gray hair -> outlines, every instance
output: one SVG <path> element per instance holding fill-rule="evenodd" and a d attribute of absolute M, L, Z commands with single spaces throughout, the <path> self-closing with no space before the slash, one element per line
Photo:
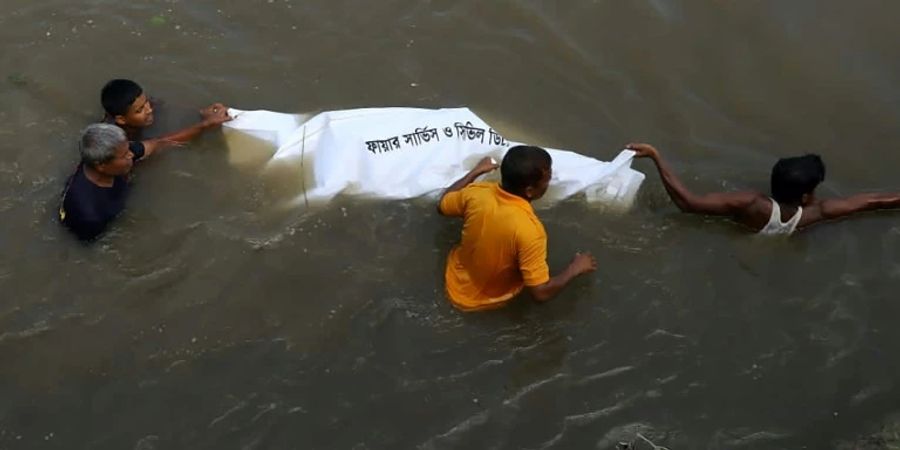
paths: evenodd
<path fill-rule="evenodd" d="M 91 166 L 108 162 L 115 157 L 116 151 L 122 143 L 127 141 L 126 135 L 122 129 L 115 125 L 100 123 L 96 123 L 88 126 L 83 130 L 79 144 L 79 149 L 83 163 Z"/>

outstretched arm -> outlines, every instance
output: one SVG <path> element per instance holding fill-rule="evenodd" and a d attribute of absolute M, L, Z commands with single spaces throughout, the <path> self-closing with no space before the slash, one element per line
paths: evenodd
<path fill-rule="evenodd" d="M 631 143 L 625 147 L 636 152 L 636 157 L 652 159 L 657 168 L 662 181 L 669 196 L 679 209 L 683 212 L 701 214 L 727 216 L 732 216 L 739 213 L 750 205 L 756 199 L 757 194 L 753 192 L 723 192 L 698 195 L 690 191 L 672 171 L 653 146 L 642 143 Z"/>
<path fill-rule="evenodd" d="M 499 166 L 490 157 L 486 157 L 481 159 L 473 169 L 461 178 L 448 187 L 440 196 L 437 207 L 439 214 L 446 215 L 440 206 L 445 196 L 450 193 L 460 190 L 472 183 L 480 176 L 494 170 Z"/>
<path fill-rule="evenodd" d="M 888 209 L 893 209 L 900 208 L 900 193 L 865 193 L 842 198 L 820 200 L 816 206 L 812 208 L 806 208 L 809 210 L 808 219 L 801 222 L 801 226 L 807 226 L 819 221 L 837 219 L 861 212 Z"/>
<path fill-rule="evenodd" d="M 227 107 L 220 103 L 216 103 L 200 111 L 202 120 L 196 124 L 178 131 L 165 135 L 161 137 L 142 141 L 145 148 L 145 157 L 151 155 L 156 151 L 163 148 L 171 146 L 179 146 L 195 138 L 200 134 L 207 129 L 219 126 L 223 123 L 233 119 L 227 115 Z"/>

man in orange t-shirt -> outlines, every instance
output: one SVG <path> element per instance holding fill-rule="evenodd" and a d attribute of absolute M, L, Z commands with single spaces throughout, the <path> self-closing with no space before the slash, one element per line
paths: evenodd
<path fill-rule="evenodd" d="M 469 173 L 449 187 L 441 197 L 438 208 L 441 215 L 463 217 L 462 242 L 452 249 L 448 257 L 445 278 L 447 293 L 454 306 L 466 312 L 500 307 L 514 297 L 526 286 L 537 301 L 546 301 L 553 297 L 576 276 L 596 270 L 596 260 L 589 254 L 578 254 L 563 272 L 551 279 L 546 259 L 547 236 L 542 224 L 533 211 L 531 202 L 542 197 L 548 188 L 552 171 L 552 159 L 544 149 L 528 146 L 515 146 L 508 151 L 500 166 L 502 183 L 473 182 L 481 175 L 495 170 L 498 166 L 489 158 L 484 158 Z"/>

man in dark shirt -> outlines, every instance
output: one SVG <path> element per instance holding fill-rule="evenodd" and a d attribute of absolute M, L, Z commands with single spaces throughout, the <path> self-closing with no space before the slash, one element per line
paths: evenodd
<path fill-rule="evenodd" d="M 61 222 L 73 232 L 81 240 L 92 240 L 102 233 L 106 227 L 124 208 L 128 190 L 128 176 L 132 169 L 134 162 L 173 142 L 162 139 L 157 139 L 140 142 L 128 142 L 124 130 L 114 125 L 106 124 L 91 124 L 83 130 L 79 145 L 81 163 L 68 182 L 59 212 Z"/>

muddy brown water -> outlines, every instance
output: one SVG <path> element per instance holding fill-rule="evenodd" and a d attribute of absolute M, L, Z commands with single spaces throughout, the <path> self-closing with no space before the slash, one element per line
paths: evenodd
<path fill-rule="evenodd" d="M 89 247 L 75 242 L 53 219 L 62 187 L 77 161 L 75 140 L 81 127 L 100 117 L 99 88 L 111 77 L 132 77 L 163 102 L 158 130 L 191 121 L 193 109 L 218 100 L 243 109 L 307 112 L 366 106 L 469 106 L 486 118 L 495 117 L 539 143 L 607 159 L 631 139 L 656 143 L 694 190 L 764 188 L 775 158 L 810 151 L 821 152 L 829 168 L 821 196 L 900 187 L 900 29 L 896 25 L 900 3 L 881 1 L 610 1 L 338 0 L 81 2 L 4 0 L 0 11 L 0 449 L 190 449 L 613 448 L 621 441 L 646 449 L 637 433 L 671 449 L 824 449 L 853 438 L 899 410 L 900 214 L 874 214 L 812 230 L 788 241 L 762 241 L 725 222 L 680 215 L 668 201 L 650 165 L 636 164 L 649 177 L 631 213 L 612 216 L 573 199 L 540 212 L 550 237 L 549 264 L 559 270 L 578 249 L 595 252 L 601 267 L 546 306 L 522 301 L 497 312 L 463 315 L 442 298 L 443 257 L 458 237 L 460 223 L 439 218 L 428 201 L 377 202 L 341 199 L 316 212 L 277 209 L 270 200 L 273 187 L 256 172 L 230 164 L 222 136 L 215 133 L 139 165 L 128 209 L 102 240 Z"/>

